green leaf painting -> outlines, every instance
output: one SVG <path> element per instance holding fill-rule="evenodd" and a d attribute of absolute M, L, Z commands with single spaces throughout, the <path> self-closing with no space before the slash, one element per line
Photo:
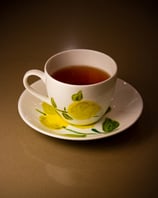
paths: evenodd
<path fill-rule="evenodd" d="M 83 95 L 81 90 L 76 93 L 72 95 L 72 101 L 81 101 L 83 99 Z"/>
<path fill-rule="evenodd" d="M 58 107 L 57 106 L 53 98 L 51 98 L 51 103 L 54 108 Z"/>
<path fill-rule="evenodd" d="M 106 118 L 105 121 L 104 121 L 102 126 L 103 130 L 103 131 L 108 132 L 110 132 L 117 128 L 119 126 L 119 122 L 111 119 L 110 118 Z"/>

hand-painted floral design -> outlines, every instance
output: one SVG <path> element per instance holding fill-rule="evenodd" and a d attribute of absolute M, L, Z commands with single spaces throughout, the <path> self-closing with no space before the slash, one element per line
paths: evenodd
<path fill-rule="evenodd" d="M 100 109 L 99 105 L 92 101 L 84 100 L 86 101 L 76 101 L 72 103 L 68 106 L 68 114 L 74 119 L 78 120 L 82 120 L 91 119 L 89 118 L 93 117 L 97 116 L 97 112 L 98 113 Z"/>
<path fill-rule="evenodd" d="M 57 107 L 53 99 L 52 101 L 52 105 L 48 104 L 44 102 L 42 104 L 42 110 L 36 109 L 41 115 L 40 115 L 39 119 L 42 124 L 47 127 L 53 130 L 58 130 L 59 132 L 58 134 L 62 136 L 67 136 L 72 138 L 79 137 L 81 138 L 86 137 L 89 135 L 100 134 L 104 134 L 112 131 L 119 127 L 119 122 L 111 119 L 111 118 L 106 117 L 103 123 L 102 124 L 102 131 L 98 130 L 99 129 L 94 128 L 94 125 L 80 126 L 74 125 L 70 125 L 67 121 L 66 122 L 58 112 L 62 110 L 57 109 Z M 63 129 L 68 132 L 67 133 L 63 133 L 62 134 L 61 129 Z M 68 117 L 67 112 L 64 108 L 64 112 L 63 110 L 62 113 L 65 113 Z M 109 106 L 107 113 L 112 109 Z M 74 129 L 70 128 L 70 126 L 73 126 Z M 89 132 L 86 131 L 87 127 L 89 130 Z M 81 131 L 79 130 L 82 129 Z M 85 128 L 85 133 L 84 131 Z"/>
<path fill-rule="evenodd" d="M 53 106 L 55 105 L 52 105 L 48 104 L 44 102 L 42 104 L 42 110 L 44 111 L 38 110 L 37 111 L 41 113 L 40 120 L 41 123 L 50 128 L 55 129 L 60 129 L 67 126 L 68 124 L 60 115 L 57 111 L 55 107 Z"/>
<path fill-rule="evenodd" d="M 99 112 L 101 108 L 96 102 L 87 100 L 83 100 L 83 94 L 81 90 L 76 93 L 72 95 L 72 101 L 73 101 L 68 107 L 68 112 L 70 116 L 74 119 L 79 120 L 84 120 L 89 119 L 93 117 L 96 117 L 98 112 Z"/>
<path fill-rule="evenodd" d="M 65 106 L 63 110 L 59 109 L 58 108 L 56 103 L 54 99 L 52 97 L 51 99 L 51 103 L 54 108 L 54 111 L 60 112 L 63 116 L 65 119 L 70 120 L 76 119 L 77 120 L 84 120 L 89 119 L 93 117 L 96 117 L 98 112 L 99 112 L 101 108 L 96 102 L 87 100 L 83 100 L 83 94 L 81 90 L 76 93 L 75 93 L 71 96 L 72 102 L 67 108 Z"/>

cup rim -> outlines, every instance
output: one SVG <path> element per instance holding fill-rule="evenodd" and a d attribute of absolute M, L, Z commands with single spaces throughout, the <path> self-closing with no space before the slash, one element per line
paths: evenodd
<path fill-rule="evenodd" d="M 88 87 L 104 84 L 104 83 L 109 81 L 117 76 L 118 69 L 117 64 L 113 58 L 107 54 L 106 54 L 103 52 L 95 50 L 90 49 L 78 48 L 74 48 L 76 49 L 72 49 L 64 50 L 53 55 L 49 58 L 47 60 L 45 63 L 44 70 L 47 75 L 53 80 L 61 84 L 69 86 L 82 87 Z M 106 56 L 113 64 L 115 67 L 115 71 L 113 75 L 110 75 L 110 77 L 108 79 L 95 83 L 84 85 L 73 84 L 67 83 L 57 80 L 51 76 L 47 70 L 47 67 L 50 61 L 54 58 L 63 54 L 73 52 L 78 52 L 81 51 L 96 53 Z"/>

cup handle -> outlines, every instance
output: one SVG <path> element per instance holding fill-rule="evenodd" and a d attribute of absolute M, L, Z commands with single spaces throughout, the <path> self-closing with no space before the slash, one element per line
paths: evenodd
<path fill-rule="evenodd" d="M 28 71 L 24 74 L 23 81 L 24 87 L 26 88 L 28 92 L 32 94 L 34 96 L 42 101 L 44 101 L 48 103 L 49 102 L 49 98 L 48 97 L 41 94 L 31 86 L 28 82 L 28 78 L 31 76 L 36 76 L 40 78 L 44 83 L 45 85 L 46 81 L 46 78 L 45 73 L 41 71 L 36 69 L 33 69 Z"/>

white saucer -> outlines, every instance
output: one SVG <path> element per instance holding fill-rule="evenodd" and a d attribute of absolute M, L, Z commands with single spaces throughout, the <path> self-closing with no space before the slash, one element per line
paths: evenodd
<path fill-rule="evenodd" d="M 93 127 L 85 129 L 80 129 L 76 127 L 72 126 L 68 126 L 69 129 L 77 131 L 80 133 L 84 133 L 87 135 L 84 137 L 76 137 L 72 135 L 74 134 L 64 129 L 56 130 L 45 127 L 39 120 L 40 113 L 35 110 L 37 109 L 41 109 L 41 101 L 33 96 L 26 90 L 22 93 L 19 99 L 18 104 L 18 110 L 21 117 L 27 125 L 39 132 L 46 135 L 57 138 L 61 139 L 70 140 L 91 140 L 103 138 L 111 136 L 119 133 L 123 131 L 135 123 L 140 116 L 142 112 L 143 108 L 143 102 L 142 98 L 136 89 L 126 82 L 118 78 L 113 100 L 111 106 L 111 111 L 105 115 L 108 117 L 119 122 L 120 126 L 112 132 L 104 133 L 93 133 L 91 129 L 94 128 L 99 131 L 103 131 L 102 128 L 102 124 L 105 119 L 105 117 L 95 124 Z M 45 86 L 41 80 L 37 81 L 31 85 L 41 93 L 46 94 Z M 65 133 L 69 135 L 67 137 Z"/>

